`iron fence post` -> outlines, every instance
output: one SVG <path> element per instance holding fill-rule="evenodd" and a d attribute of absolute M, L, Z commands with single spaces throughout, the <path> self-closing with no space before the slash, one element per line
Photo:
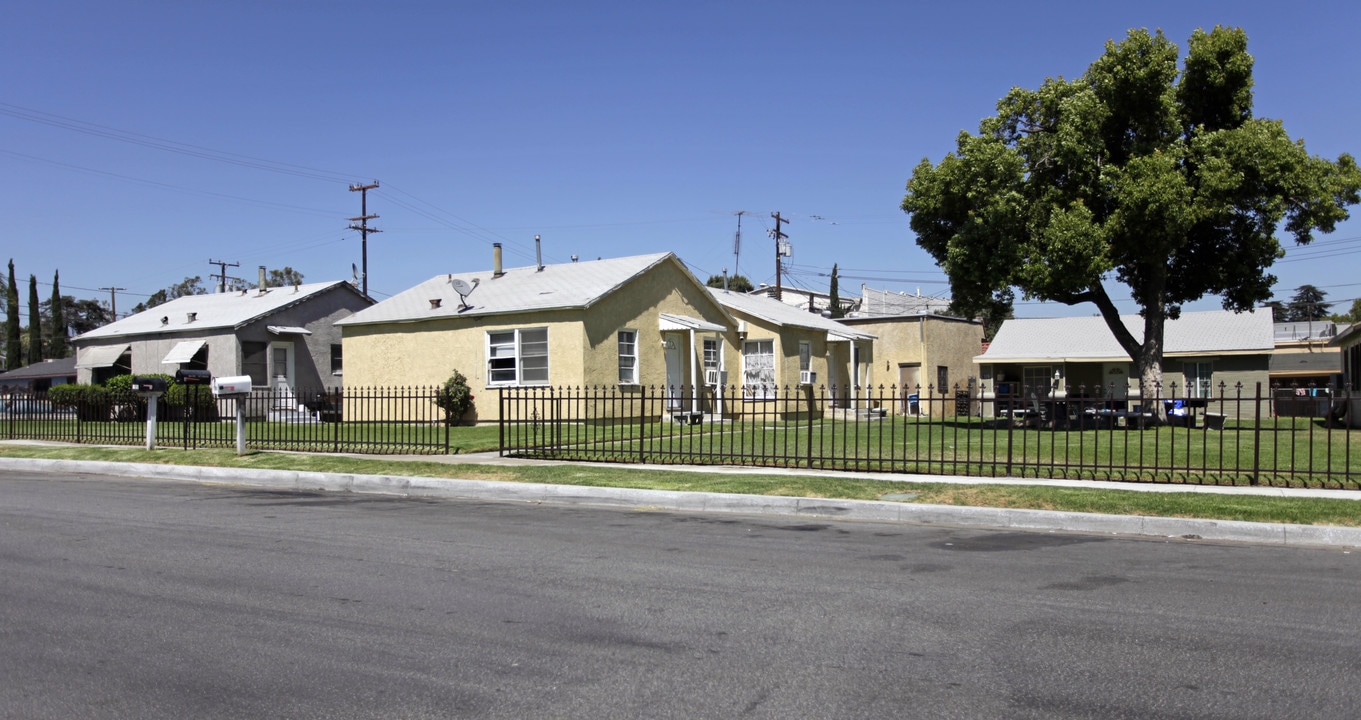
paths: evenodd
<path fill-rule="evenodd" d="M 1256 389 L 1254 401 L 1255 409 L 1254 436 L 1253 463 L 1253 472 L 1250 478 L 1250 485 L 1254 486 L 1259 485 L 1261 436 L 1261 424 L 1262 384 L 1259 380 L 1256 384 Z"/>

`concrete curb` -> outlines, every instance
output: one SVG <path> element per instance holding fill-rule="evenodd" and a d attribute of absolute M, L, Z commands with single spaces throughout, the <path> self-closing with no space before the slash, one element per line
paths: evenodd
<path fill-rule="evenodd" d="M 711 512 L 985 528 L 1225 541 L 1292 546 L 1361 547 L 1361 528 L 1173 518 L 866 501 L 594 487 L 401 476 L 337 474 L 286 470 L 267 470 L 113 462 L 17 458 L 0 458 L 0 468 L 24 471 L 77 474 L 88 473 L 159 480 L 305 491 L 321 491 L 616 507 L 683 512 Z"/>

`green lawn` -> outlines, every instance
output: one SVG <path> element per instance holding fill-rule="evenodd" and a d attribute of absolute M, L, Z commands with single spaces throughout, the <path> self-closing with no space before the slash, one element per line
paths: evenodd
<path fill-rule="evenodd" d="M 88 446 L 41 446 L 0 443 L 0 457 L 54 458 L 365 474 L 396 475 L 572 485 L 825 498 L 898 501 L 912 503 L 1053 510 L 1058 511 L 1361 527 L 1361 491 L 1355 499 L 1289 498 L 1185 492 L 1154 492 L 1037 486 L 901 482 L 850 478 L 832 473 L 813 475 L 735 475 L 718 472 L 653 470 L 613 465 L 564 465 L 512 467 L 466 463 L 419 461 L 278 452 L 252 452 L 238 458 L 233 450 L 211 449 L 194 450 L 117 448 Z"/>
<path fill-rule="evenodd" d="M 731 464 L 966 475 L 1040 477 L 1224 484 L 1261 484 L 1309 487 L 1356 487 L 1361 485 L 1361 433 L 1326 428 L 1305 419 L 1280 419 L 1259 427 L 1231 422 L 1222 431 L 1180 427 L 1081 429 L 1060 430 L 992 424 L 975 419 L 928 422 L 914 418 L 890 418 L 879 421 L 800 420 L 679 425 L 672 423 L 567 423 L 512 426 L 507 433 L 508 445 L 524 455 L 565 459 L 706 464 Z"/>

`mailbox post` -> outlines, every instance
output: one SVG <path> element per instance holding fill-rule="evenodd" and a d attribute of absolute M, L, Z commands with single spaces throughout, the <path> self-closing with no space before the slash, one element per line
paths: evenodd
<path fill-rule="evenodd" d="M 244 455 L 246 446 L 245 439 L 245 425 L 244 400 L 250 394 L 252 385 L 250 376 L 228 376 L 213 379 L 211 384 L 214 397 L 220 399 L 236 399 L 236 443 L 238 455 Z"/>
<path fill-rule="evenodd" d="M 148 377 L 134 377 L 130 388 L 147 402 L 147 411 L 145 445 L 147 451 L 153 450 L 155 445 L 158 403 L 159 398 L 166 392 L 167 386 L 164 378 Z"/>

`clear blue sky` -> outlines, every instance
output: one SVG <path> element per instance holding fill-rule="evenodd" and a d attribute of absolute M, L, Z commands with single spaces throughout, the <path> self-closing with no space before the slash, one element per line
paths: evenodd
<path fill-rule="evenodd" d="M 5 258 L 13 257 L 25 304 L 27 275 L 36 274 L 45 300 L 56 268 L 66 294 L 108 300 L 97 288 L 120 286 L 119 311 L 188 276 L 215 273 L 209 258 L 240 263 L 234 274 L 252 280 L 258 265 L 294 267 L 310 281 L 348 279 L 360 258 L 359 234 L 346 229 L 361 200 L 348 184 L 380 180 L 368 203 L 382 234 L 369 236 L 370 292 L 380 299 L 439 273 L 489 268 L 493 241 L 505 244 L 508 266 L 533 263 L 533 236 L 540 233 L 548 262 L 674 250 L 702 279 L 734 265 L 735 211 L 745 210 L 739 271 L 758 282 L 774 282 L 773 210 L 783 213 L 794 252 L 789 284 L 825 291 L 833 262 L 841 265 L 843 296 L 870 287 L 945 295 L 945 277 L 916 245 L 899 205 L 912 168 L 924 157 L 939 161 L 1013 86 L 1036 87 L 1048 76 L 1076 76 L 1131 27 L 1161 28 L 1181 48 L 1195 27 L 1243 26 L 1256 60 L 1256 116 L 1278 118 L 1315 155 L 1361 154 L 1360 5 L 1351 2 L 927 3 L 893 2 L 447 2 L 276 0 L 122 2 L 51 0 L 8 4 L 0 53 L 6 72 L 0 102 L 0 180 Z M 1286 300 L 1300 283 L 1319 285 L 1342 312 L 1361 291 L 1361 223 L 1358 218 L 1276 265 L 1277 297 Z M 1089 314 L 1094 307 L 1022 304 L 1022 316 Z"/>

